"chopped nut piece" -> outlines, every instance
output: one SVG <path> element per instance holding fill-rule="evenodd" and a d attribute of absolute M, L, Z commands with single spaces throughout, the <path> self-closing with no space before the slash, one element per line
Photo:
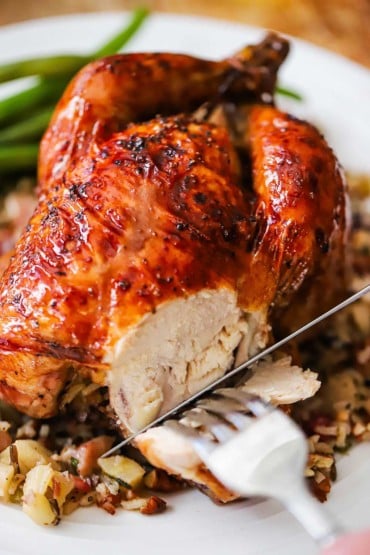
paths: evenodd
<path fill-rule="evenodd" d="M 310 453 L 314 453 L 316 450 L 316 445 L 320 438 L 321 437 L 317 434 L 318 435 L 313 435 L 308 438 L 308 442 L 309 450 Z"/>
<path fill-rule="evenodd" d="M 315 426 L 314 431 L 322 436 L 333 436 L 333 437 L 337 436 L 337 425 L 328 426 L 318 425 L 319 426 Z"/>
<path fill-rule="evenodd" d="M 366 426 L 365 426 L 359 422 L 355 424 L 352 431 L 355 436 L 359 436 L 365 432 L 366 430 Z"/>
<path fill-rule="evenodd" d="M 319 483 L 316 482 L 316 480 L 311 478 L 310 481 L 310 485 L 313 493 L 317 499 L 321 502 L 322 502 L 326 501 L 328 493 L 330 492 L 331 484 L 330 486 L 330 481 L 327 477 Z"/>
<path fill-rule="evenodd" d="M 140 510 L 146 505 L 148 500 L 145 498 L 136 497 L 136 498 L 121 501 L 121 507 L 125 509 L 131 511 Z"/>
<path fill-rule="evenodd" d="M 4 451 L 12 442 L 12 439 L 10 435 L 7 431 L 0 431 L 0 452 Z"/>
<path fill-rule="evenodd" d="M 164 500 L 156 496 L 151 496 L 146 502 L 146 504 L 140 509 L 140 513 L 148 515 L 155 514 L 163 512 L 166 508 L 167 504 Z"/>
<path fill-rule="evenodd" d="M 347 423 L 339 422 L 337 426 L 337 433 L 336 446 L 339 447 L 345 448 L 347 445 L 347 438 L 351 431 L 351 426 Z"/>
<path fill-rule="evenodd" d="M 308 477 L 312 477 L 316 474 L 315 473 L 311 468 L 307 467 L 306 468 L 304 472 L 304 476 L 308 478 Z"/>
<path fill-rule="evenodd" d="M 10 422 L 3 420 L 1 421 L 0 422 L 0 431 L 5 432 L 6 432 L 10 429 L 11 425 Z"/>
<path fill-rule="evenodd" d="M 326 479 L 326 477 L 322 472 L 318 471 L 316 471 L 314 476 L 316 483 L 320 484 L 322 481 Z"/>
<path fill-rule="evenodd" d="M 107 512 L 112 515 L 114 515 L 116 511 L 116 508 L 120 505 L 121 501 L 121 497 L 120 495 L 116 495 L 108 494 L 104 496 L 101 496 L 98 492 L 97 497 L 97 505 L 101 508 L 105 510 Z"/>

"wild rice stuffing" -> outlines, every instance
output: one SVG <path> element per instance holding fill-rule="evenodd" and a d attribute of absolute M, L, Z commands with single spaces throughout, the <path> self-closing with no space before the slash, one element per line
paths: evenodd
<path fill-rule="evenodd" d="M 318 371 L 323 384 L 318 393 L 312 398 L 293 407 L 293 416 L 301 425 L 308 435 L 310 453 L 306 473 L 313 491 L 321 501 L 325 500 L 336 477 L 335 458 L 336 453 L 346 452 L 353 443 L 370 440 L 370 298 L 368 294 L 359 301 L 337 315 L 330 323 L 330 327 L 325 326 L 316 340 L 302 346 L 300 350 L 303 362 Z M 360 176 L 348 176 L 352 204 L 353 222 L 351 240 L 353 263 L 353 272 L 349 294 L 370 283 L 370 177 Z"/>
<path fill-rule="evenodd" d="M 11 408 L 2 404 L 0 408 L 0 498 L 6 502 L 22 504 L 23 510 L 38 524 L 58 524 L 63 516 L 69 514 L 79 507 L 95 505 L 114 515 L 118 508 L 138 511 L 147 515 L 163 512 L 167 503 L 153 492 L 167 493 L 187 487 L 184 483 L 151 466 L 131 448 L 125 454 L 103 459 L 99 458 L 118 438 L 109 417 L 107 391 L 79 379 L 71 382 L 61 402 L 62 408 L 68 406 L 68 411 L 62 416 L 42 423 L 21 415 Z M 321 501 L 325 500 L 336 477 L 336 454 L 348 449 L 354 442 L 370 440 L 370 298 L 364 298 L 340 314 L 323 329 L 315 340 L 298 347 L 302 365 L 319 371 L 323 385 L 314 397 L 291 408 L 291 414 L 303 428 L 308 436 L 309 452 L 306 475 L 315 494 Z M 354 215 L 351 242 L 353 253 L 353 273 L 351 290 L 355 291 L 370 282 L 370 178 L 349 175 L 351 196 Z M 12 243 L 4 225 L 1 232 L 8 243 Z M 6 220 L 4 213 L 0 219 Z"/>

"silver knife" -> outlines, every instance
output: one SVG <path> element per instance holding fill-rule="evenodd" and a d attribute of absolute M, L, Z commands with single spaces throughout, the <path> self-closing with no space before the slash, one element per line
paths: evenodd
<path fill-rule="evenodd" d="M 139 435 L 145 432 L 149 429 L 161 423 L 193 402 L 206 393 L 209 392 L 221 384 L 226 380 L 249 367 L 281 347 L 293 339 L 339 311 L 343 309 L 362 297 L 364 295 L 370 292 L 370 284 L 369 284 L 337 305 L 309 322 L 287 336 L 257 354 L 208 385 L 204 388 L 179 404 L 175 407 L 151 422 L 140 430 L 134 433 L 113 447 L 102 456 L 107 457 L 136 438 Z"/>

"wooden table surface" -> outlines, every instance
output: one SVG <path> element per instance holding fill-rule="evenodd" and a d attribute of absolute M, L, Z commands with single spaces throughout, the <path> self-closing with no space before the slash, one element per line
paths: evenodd
<path fill-rule="evenodd" d="M 203 15 L 207 15 L 270 28 L 297 36 L 338 52 L 361 63 L 370 67 L 370 0 L 144 0 L 140 1 L 136 0 L 0 0 L 0 25 L 28 19 L 68 13 L 106 10 L 108 11 L 130 9 L 139 5 L 146 5 L 152 10 Z"/>

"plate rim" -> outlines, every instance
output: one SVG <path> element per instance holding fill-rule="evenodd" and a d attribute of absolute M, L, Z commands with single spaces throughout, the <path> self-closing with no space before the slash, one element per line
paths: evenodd
<path fill-rule="evenodd" d="M 110 11 L 97 12 L 77 13 L 33 19 L 1 26 L 1 30 L 7 30 L 11 31 L 18 27 L 31 26 L 35 22 L 44 25 L 51 21 L 59 21 L 67 19 L 75 19 L 81 17 L 87 17 L 91 16 L 95 17 L 104 15 L 111 16 L 117 16 L 118 13 L 123 15 L 131 13 L 126 10 Z M 169 13 L 153 12 L 152 17 L 157 17 L 169 19 L 171 18 L 184 20 L 211 21 L 214 25 L 226 23 L 231 27 L 236 27 L 241 30 L 249 30 L 251 33 L 264 32 L 268 31 L 265 28 L 231 21 L 219 18 L 215 18 L 204 16 L 190 15 Z M 359 64 L 340 55 L 301 39 L 281 33 L 283 35 L 288 37 L 293 43 L 301 45 L 305 49 L 309 49 L 314 53 L 324 53 L 326 58 L 332 58 L 339 62 L 342 67 L 343 63 L 348 68 L 352 67 L 352 71 L 357 68 L 366 78 L 370 78 L 370 72 L 365 68 Z M 46 538 L 46 533 L 53 538 L 49 541 L 57 542 L 59 537 L 58 530 L 55 534 L 55 529 L 49 530 L 42 530 L 36 530 L 39 538 Z M 17 525 L 14 523 L 3 522 L 4 527 L 9 524 L 17 530 Z M 77 527 L 81 525 L 77 520 L 76 523 Z M 297 536 L 297 543 L 301 536 Z M 3 503 L 2 508 L 7 508 Z M 106 530 L 110 531 L 108 525 Z M 65 536 L 63 531 L 61 535 Z M 103 525 L 108 522 L 104 521 Z M 94 524 L 93 520 L 90 524 Z M 123 534 L 122 539 L 125 539 Z M 59 554 L 59 547 L 57 551 Z"/>
<path fill-rule="evenodd" d="M 245 29 L 253 33 L 274 31 L 292 42 L 319 54 L 324 54 L 335 62 L 351 66 L 369 79 L 370 85 L 370 69 L 356 61 L 344 55 L 309 41 L 303 38 L 276 30 L 269 28 L 217 17 L 205 15 L 185 14 L 168 11 L 164 12 L 154 11 L 149 13 L 148 20 L 163 18 L 169 21 L 177 19 L 182 19 L 189 22 L 194 21 L 215 24 L 226 24 L 231 27 L 235 27 L 241 31 Z M 43 25 L 49 22 L 59 22 L 65 20 L 72 20 L 80 17 L 85 18 L 95 18 L 101 16 L 113 17 L 119 14 L 129 17 L 133 10 L 104 10 L 98 11 L 79 12 L 49 16 L 34 18 L 22 21 L 0 25 L 1 31 L 11 32 L 18 29 L 31 26 L 35 23 L 39 25 Z"/>

